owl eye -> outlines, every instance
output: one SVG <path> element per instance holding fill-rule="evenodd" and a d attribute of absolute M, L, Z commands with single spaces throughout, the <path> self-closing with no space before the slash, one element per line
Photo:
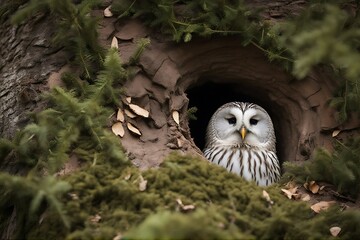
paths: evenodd
<path fill-rule="evenodd" d="M 250 125 L 257 125 L 257 124 L 259 120 L 252 118 L 250 120 Z"/>
<path fill-rule="evenodd" d="M 229 118 L 227 119 L 228 123 L 232 125 L 236 124 L 236 118 L 234 117 Z"/>

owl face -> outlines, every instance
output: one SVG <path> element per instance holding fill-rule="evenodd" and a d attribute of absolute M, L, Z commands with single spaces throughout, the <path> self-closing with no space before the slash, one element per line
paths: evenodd
<path fill-rule="evenodd" d="M 242 145 L 244 144 L 267 150 L 275 151 L 275 136 L 272 122 L 267 112 L 261 107 L 255 104 L 238 102 L 233 102 L 224 105 L 217 110 L 212 117 L 209 123 L 207 133 L 207 143 L 226 145 Z"/>

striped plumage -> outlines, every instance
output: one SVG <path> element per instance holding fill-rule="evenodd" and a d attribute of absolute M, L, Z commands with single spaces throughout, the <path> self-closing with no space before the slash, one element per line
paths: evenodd
<path fill-rule="evenodd" d="M 269 115 L 263 108 L 253 103 L 235 102 L 231 102 L 222 106 L 214 113 L 209 122 L 206 137 L 206 143 L 204 151 L 204 155 L 210 161 L 225 168 L 230 172 L 236 173 L 249 181 L 254 181 L 261 186 L 267 186 L 277 181 L 280 176 L 280 165 L 276 154 L 275 141 L 276 143 L 273 125 Z"/>

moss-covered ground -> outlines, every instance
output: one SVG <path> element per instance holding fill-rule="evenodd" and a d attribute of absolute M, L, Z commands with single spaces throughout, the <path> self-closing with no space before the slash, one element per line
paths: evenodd
<path fill-rule="evenodd" d="M 223 169 L 197 158 L 172 154 L 159 168 L 140 172 L 137 168 L 123 164 L 116 167 L 105 162 L 87 166 L 62 178 L 71 184 L 71 189 L 62 200 L 64 207 L 65 214 L 70 223 L 70 228 L 63 227 L 58 215 L 48 210 L 44 215 L 41 223 L 34 225 L 31 231 L 27 235 L 29 239 L 86 239 L 331 239 L 329 228 L 339 226 L 342 230 L 339 236 L 343 239 L 356 239 L 360 234 L 360 212 L 341 211 L 337 206 L 319 214 L 314 213 L 307 203 L 288 199 L 282 194 L 278 185 L 262 188 L 248 182 L 233 174 L 227 172 Z M 273 204 L 263 197 L 263 189 L 268 192 Z"/>

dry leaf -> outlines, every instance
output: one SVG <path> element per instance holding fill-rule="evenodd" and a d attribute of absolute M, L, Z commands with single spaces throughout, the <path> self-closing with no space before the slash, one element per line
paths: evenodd
<path fill-rule="evenodd" d="M 121 233 L 117 233 L 117 235 L 111 240 L 119 240 L 123 239 L 123 235 Z"/>
<path fill-rule="evenodd" d="M 75 193 L 69 193 L 69 195 L 72 199 L 73 200 L 78 200 L 79 198 L 77 194 Z"/>
<path fill-rule="evenodd" d="M 127 123 L 127 127 L 131 132 L 140 136 L 142 135 L 139 129 L 132 124 L 131 123 Z"/>
<path fill-rule="evenodd" d="M 135 114 L 126 109 L 124 111 L 126 115 L 130 118 L 134 118 L 137 116 Z"/>
<path fill-rule="evenodd" d="M 308 194 L 304 193 L 306 194 L 302 194 L 300 199 L 303 201 L 309 201 L 311 199 L 309 194 Z"/>
<path fill-rule="evenodd" d="M 180 122 L 179 113 L 178 111 L 173 111 L 172 113 L 172 117 L 174 121 L 175 121 L 178 126 Z"/>
<path fill-rule="evenodd" d="M 145 191 L 147 186 L 147 180 L 143 180 L 145 179 L 140 175 L 139 190 L 141 191 Z"/>
<path fill-rule="evenodd" d="M 298 194 L 296 194 L 297 190 L 298 187 L 292 187 L 294 188 L 286 189 L 281 189 L 281 191 L 283 191 L 288 198 L 291 199 L 294 197 L 294 198 L 298 196 Z"/>
<path fill-rule="evenodd" d="M 90 216 L 89 219 L 92 223 L 97 223 L 101 220 L 101 216 L 98 214 L 94 215 L 96 216 Z"/>
<path fill-rule="evenodd" d="M 108 6 L 108 7 L 104 9 L 104 16 L 107 17 L 112 17 L 113 15 L 113 13 L 111 11 L 111 6 Z"/>
<path fill-rule="evenodd" d="M 269 194 L 264 190 L 263 190 L 262 194 L 263 192 L 263 197 L 265 198 L 267 202 L 271 204 L 271 205 L 275 203 L 271 200 L 271 199 Z"/>
<path fill-rule="evenodd" d="M 331 205 L 335 203 L 335 201 L 321 201 L 317 203 L 312 205 L 311 208 L 314 212 L 319 213 L 321 211 L 328 209 Z"/>
<path fill-rule="evenodd" d="M 130 173 L 128 174 L 123 178 L 126 180 L 126 181 L 130 179 L 131 177 L 131 173 Z"/>
<path fill-rule="evenodd" d="M 332 134 L 332 137 L 336 137 L 341 131 L 342 130 L 334 130 Z"/>
<path fill-rule="evenodd" d="M 183 145 L 183 141 L 181 139 L 177 139 L 177 145 L 180 149 Z"/>
<path fill-rule="evenodd" d="M 115 48 L 118 49 L 118 41 L 116 37 L 115 36 L 112 38 L 111 47 L 111 48 Z"/>
<path fill-rule="evenodd" d="M 122 109 L 119 108 L 117 114 L 117 120 L 121 122 L 124 122 L 125 119 L 124 114 L 122 110 Z"/>
<path fill-rule="evenodd" d="M 182 199 L 177 198 L 179 199 L 176 199 L 176 201 L 183 211 L 185 211 L 194 210 L 195 208 L 195 206 L 193 205 L 184 205 L 181 200 Z"/>
<path fill-rule="evenodd" d="M 132 99 L 131 97 L 126 97 L 126 101 L 129 105 L 131 103 Z"/>
<path fill-rule="evenodd" d="M 337 237 L 341 230 L 341 228 L 339 227 L 331 227 L 330 230 L 330 232 L 333 237 Z"/>
<path fill-rule="evenodd" d="M 115 123 L 112 127 L 112 131 L 114 134 L 119 136 L 122 137 L 124 136 L 125 132 L 121 122 L 119 122 Z"/>
<path fill-rule="evenodd" d="M 317 184 L 316 183 L 315 181 L 311 181 L 309 184 L 309 190 L 314 194 L 318 193 L 318 192 L 320 188 L 321 187 Z"/>
<path fill-rule="evenodd" d="M 149 111 L 148 111 L 145 109 L 137 105 L 133 104 L 129 104 L 130 109 L 135 113 L 140 116 L 142 116 L 146 118 L 150 117 L 149 116 Z"/>
<path fill-rule="evenodd" d="M 184 205 L 182 208 L 182 210 L 187 211 L 196 209 L 195 208 L 195 206 L 193 205 Z"/>

